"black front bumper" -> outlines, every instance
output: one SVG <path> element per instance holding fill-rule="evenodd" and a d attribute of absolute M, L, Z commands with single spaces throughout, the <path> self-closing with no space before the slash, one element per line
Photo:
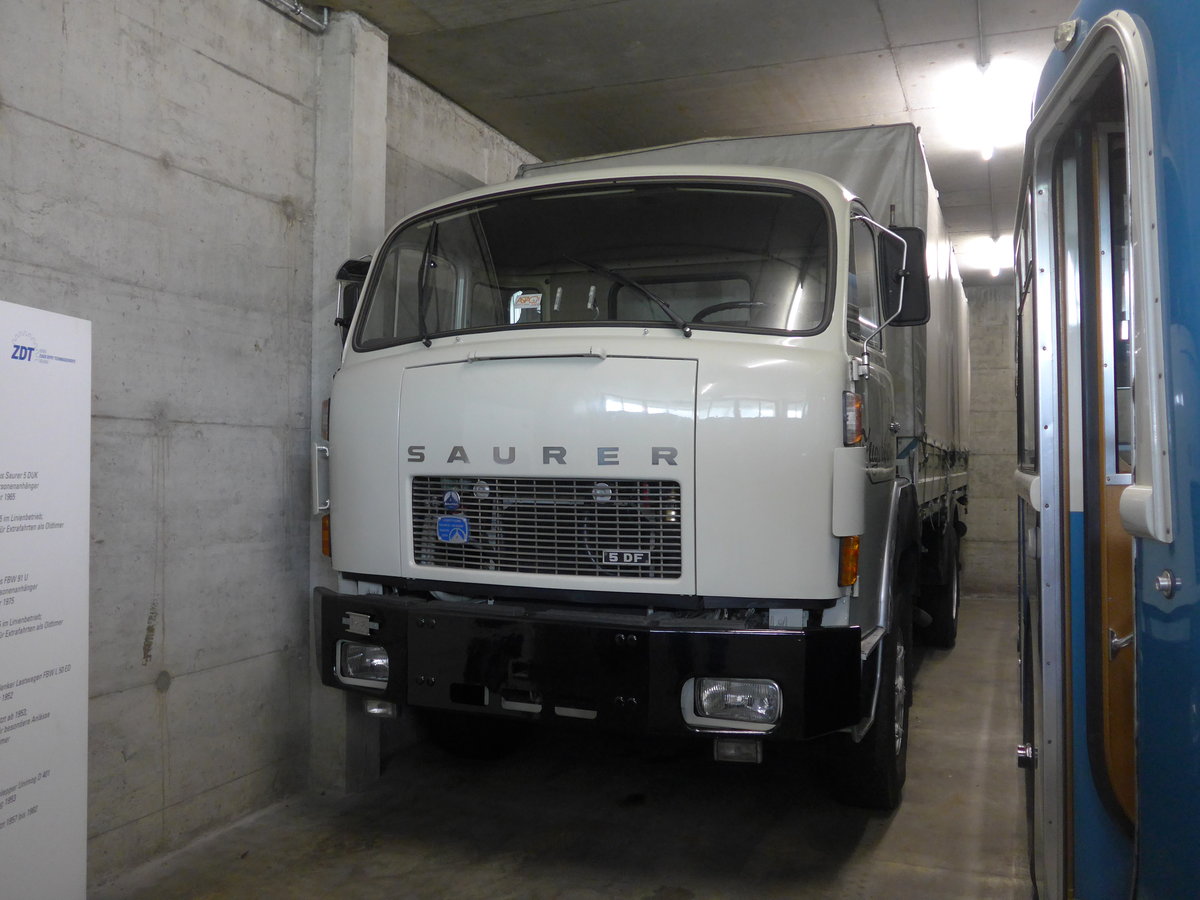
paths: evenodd
<path fill-rule="evenodd" d="M 673 620 L 669 627 L 633 616 L 558 609 L 526 609 L 511 605 L 434 601 L 402 595 L 345 595 L 318 587 L 314 597 L 319 625 L 317 654 L 324 684 L 403 704 L 526 719 L 582 719 L 611 730 L 669 735 L 713 732 L 708 728 L 687 725 L 681 711 L 681 690 L 692 677 L 766 678 L 778 684 L 783 697 L 781 718 L 766 738 L 787 740 L 806 740 L 859 722 L 861 677 L 859 627 L 782 630 L 718 629 L 709 622 L 688 627 L 688 619 Z M 343 640 L 384 646 L 390 659 L 390 680 L 380 689 L 350 686 L 339 680 L 336 669 L 338 643 Z"/>

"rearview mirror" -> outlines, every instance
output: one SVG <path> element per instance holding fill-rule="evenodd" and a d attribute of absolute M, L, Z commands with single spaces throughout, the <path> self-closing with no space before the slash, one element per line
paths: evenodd
<path fill-rule="evenodd" d="M 366 279 L 370 264 L 370 256 L 362 259 L 347 260 L 339 269 L 336 276 L 338 284 L 338 293 L 334 324 L 342 329 L 342 342 L 345 343 L 362 287 Z"/>
<path fill-rule="evenodd" d="M 919 228 L 908 226 L 894 226 L 890 230 L 902 238 L 906 247 L 888 234 L 882 234 L 880 242 L 884 287 L 884 320 L 893 326 L 913 326 L 927 323 L 930 316 L 930 305 L 926 256 L 925 233 Z M 903 298 L 900 292 L 903 284 Z"/>

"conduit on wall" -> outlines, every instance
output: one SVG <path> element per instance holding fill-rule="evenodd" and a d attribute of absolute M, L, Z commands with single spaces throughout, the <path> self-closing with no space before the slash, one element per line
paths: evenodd
<path fill-rule="evenodd" d="M 319 19 L 314 13 L 297 0 L 260 0 L 262 2 L 296 22 L 309 31 L 318 34 L 322 33 L 327 29 L 329 20 L 329 11 L 328 7 L 321 7 L 322 15 Z"/>

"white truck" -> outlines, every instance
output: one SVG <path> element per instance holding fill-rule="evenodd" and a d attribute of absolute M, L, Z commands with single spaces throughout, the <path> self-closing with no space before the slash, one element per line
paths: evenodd
<path fill-rule="evenodd" d="M 708 739 L 718 760 L 760 761 L 765 745 L 824 737 L 843 742 L 841 792 L 848 802 L 888 809 L 898 804 L 905 774 L 914 621 L 935 645 L 952 646 L 957 626 L 959 505 L 966 500 L 967 306 L 916 129 L 902 125 L 763 138 L 709 140 L 585 160 L 529 165 L 510 183 L 475 190 L 418 211 L 393 228 L 365 273 L 347 268 L 346 345 L 331 397 L 327 441 L 314 452 L 314 506 L 327 509 L 338 590 L 315 591 L 318 663 L 324 684 L 361 694 L 374 715 L 422 707 L 481 737 L 499 721 L 572 721 L 587 727 Z"/>

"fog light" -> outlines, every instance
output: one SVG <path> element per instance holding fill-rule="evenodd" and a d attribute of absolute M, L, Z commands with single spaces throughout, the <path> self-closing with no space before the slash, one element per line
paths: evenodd
<path fill-rule="evenodd" d="M 384 718 L 397 718 L 397 708 L 395 703 L 390 701 L 382 700 L 372 697 L 363 697 L 363 710 L 368 716 Z"/>
<path fill-rule="evenodd" d="M 736 762 L 758 764 L 762 762 L 762 743 L 760 739 L 745 738 L 721 737 L 714 740 L 714 760 L 718 762 Z"/>
<path fill-rule="evenodd" d="M 338 647 L 338 677 L 345 682 L 352 683 L 369 682 L 380 685 L 386 684 L 389 678 L 389 658 L 386 649 L 380 646 L 340 640 Z"/>
<path fill-rule="evenodd" d="M 700 678 L 696 683 L 696 713 L 704 717 L 772 725 L 777 721 L 781 710 L 781 691 L 777 684 L 768 680 Z"/>

